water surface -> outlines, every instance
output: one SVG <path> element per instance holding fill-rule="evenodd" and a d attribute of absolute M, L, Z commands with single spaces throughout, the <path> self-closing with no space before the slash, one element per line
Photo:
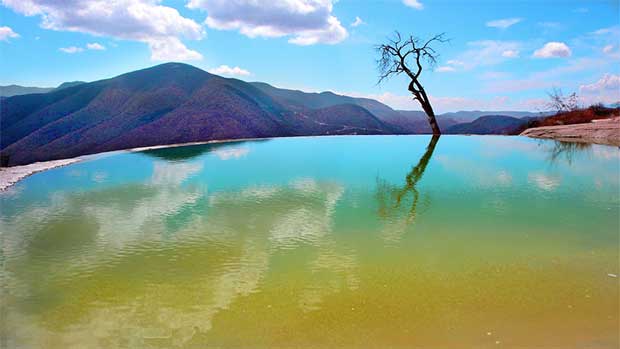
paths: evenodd
<path fill-rule="evenodd" d="M 575 145 L 513 137 L 350 136 L 346 137 L 295 138 L 173 148 L 111 155 L 33 175 L 0 195 L 2 315 L 0 332 L 2 348 L 439 348 L 618 348 L 619 300 L 620 151 L 615 147 Z"/>

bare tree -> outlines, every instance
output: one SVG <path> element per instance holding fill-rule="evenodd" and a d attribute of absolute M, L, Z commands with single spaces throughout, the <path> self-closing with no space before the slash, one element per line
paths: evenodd
<path fill-rule="evenodd" d="M 562 90 L 559 88 L 555 87 L 547 93 L 549 98 L 549 102 L 547 104 L 548 109 L 556 111 L 557 113 L 564 112 L 573 111 L 579 109 L 580 107 L 577 94 L 574 92 L 567 96 L 564 96 Z"/>
<path fill-rule="evenodd" d="M 379 83 L 392 76 L 404 73 L 411 79 L 407 89 L 413 94 L 413 98 L 418 101 L 426 114 L 433 133 L 438 136 L 441 133 L 431 103 L 425 90 L 420 81 L 420 76 L 423 70 L 423 63 L 428 63 L 431 67 L 435 65 L 439 56 L 431 45 L 435 43 L 442 43 L 448 41 L 445 37 L 444 33 L 436 35 L 428 40 L 424 41 L 412 36 L 404 39 L 397 30 L 394 38 L 390 38 L 386 44 L 378 45 L 376 48 L 380 55 L 380 57 L 377 62 L 380 73 Z"/>

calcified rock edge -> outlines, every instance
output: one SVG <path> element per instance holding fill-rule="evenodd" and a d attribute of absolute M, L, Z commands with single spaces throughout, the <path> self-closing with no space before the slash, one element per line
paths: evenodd
<path fill-rule="evenodd" d="M 67 159 L 39 162 L 21 166 L 17 166 L 4 168 L 0 168 L 0 191 L 2 191 L 26 177 L 35 173 L 57 167 L 65 166 L 82 160 L 79 158 L 74 158 L 72 159 Z"/>
<path fill-rule="evenodd" d="M 243 139 L 233 139 L 217 140 L 198 142 L 180 143 L 154 146 L 140 147 L 95 154 L 81 156 L 75 158 L 45 161 L 24 165 L 0 168 L 0 192 L 7 189 L 21 180 L 35 173 L 72 164 L 78 162 L 102 156 L 126 151 L 133 152 L 163 148 L 176 147 L 192 145 L 198 145 L 214 143 L 236 142 L 253 140 L 257 140 L 260 138 L 245 138 Z"/>
<path fill-rule="evenodd" d="M 591 143 L 620 146 L 620 117 L 614 117 L 609 119 L 595 120 L 592 123 L 555 126 L 546 126 L 527 129 L 519 135 L 535 138 L 546 138 L 555 140 L 572 142 Z"/>

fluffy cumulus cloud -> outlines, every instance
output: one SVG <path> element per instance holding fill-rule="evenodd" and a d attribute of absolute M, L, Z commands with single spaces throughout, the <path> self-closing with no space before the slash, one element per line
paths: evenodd
<path fill-rule="evenodd" d="M 572 51 L 565 43 L 561 42 L 547 42 L 543 47 L 539 49 L 534 52 L 533 56 L 539 58 L 548 58 L 569 57 L 572 55 Z"/>
<path fill-rule="evenodd" d="M 522 21 L 522 18 L 505 18 L 507 19 L 503 19 L 493 20 L 486 23 L 486 26 L 491 27 L 497 28 L 504 29 L 508 28 Z"/>
<path fill-rule="evenodd" d="M 222 30 L 236 30 L 249 37 L 279 37 L 290 36 L 289 42 L 297 45 L 334 44 L 341 42 L 348 36 L 348 32 L 341 24 L 337 17 L 332 15 L 333 4 L 331 0 L 234 0 L 190 0 L 187 6 L 192 9 L 201 9 L 207 12 L 206 24 L 211 28 Z"/>
<path fill-rule="evenodd" d="M 418 10 L 422 10 L 424 7 L 422 3 L 418 0 L 403 0 L 403 3 L 407 6 Z"/>
<path fill-rule="evenodd" d="M 17 12 L 29 16 L 41 16 L 41 26 L 45 29 L 88 33 L 97 36 L 108 36 L 120 39 L 131 40 L 147 43 L 151 50 L 151 58 L 155 60 L 189 60 L 202 58 L 199 52 L 190 50 L 181 42 L 180 38 L 198 40 L 204 37 L 204 31 L 201 25 L 190 19 L 181 16 L 176 9 L 166 6 L 160 5 L 158 0 L 119 0 L 115 1 L 101 0 L 2 0 L 3 4 Z"/>
<path fill-rule="evenodd" d="M 240 76 L 248 76 L 252 74 L 247 70 L 241 68 L 237 66 L 233 67 L 231 67 L 227 65 L 220 65 L 219 67 L 215 68 L 209 70 L 210 73 L 219 75 Z"/>
<path fill-rule="evenodd" d="M 88 50 L 105 50 L 105 46 L 104 46 L 100 44 L 95 42 L 96 43 L 89 43 L 86 45 Z"/>
<path fill-rule="evenodd" d="M 620 99 L 620 75 L 609 74 L 605 74 L 597 81 L 591 84 L 587 84 L 581 85 L 579 89 L 581 93 L 603 93 L 607 91 L 616 93 L 616 97 Z"/>
<path fill-rule="evenodd" d="M 189 49 L 176 37 L 168 37 L 164 38 L 153 38 L 147 41 L 146 41 L 151 51 L 151 60 L 164 61 L 176 60 L 181 61 L 198 60 L 202 59 L 202 55 L 195 51 Z"/>
<path fill-rule="evenodd" d="M 12 30 L 13 29 L 7 26 L 0 26 L 0 41 L 7 41 L 11 38 L 15 38 L 19 37 L 19 34 L 18 34 Z"/>

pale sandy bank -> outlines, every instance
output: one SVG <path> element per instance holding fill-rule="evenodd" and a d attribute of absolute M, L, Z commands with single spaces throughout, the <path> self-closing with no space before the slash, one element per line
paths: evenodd
<path fill-rule="evenodd" d="M 555 126 L 548 126 L 532 128 L 526 130 L 519 135 L 526 136 L 534 138 L 546 138 L 561 141 L 588 143 L 604 144 L 607 145 L 620 146 L 620 116 L 608 119 L 596 120 L 590 123 Z"/>

